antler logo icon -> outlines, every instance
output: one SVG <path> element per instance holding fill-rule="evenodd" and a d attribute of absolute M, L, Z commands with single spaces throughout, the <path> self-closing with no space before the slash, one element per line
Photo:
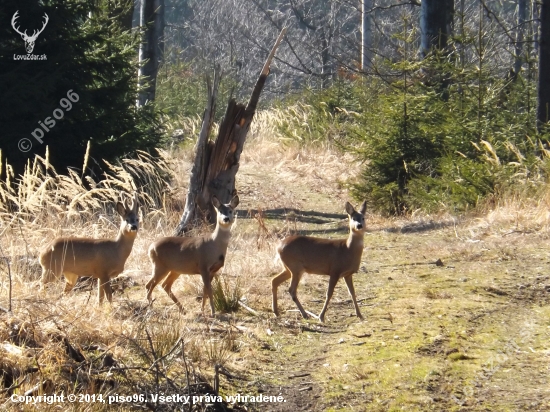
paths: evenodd
<path fill-rule="evenodd" d="M 49 20 L 48 14 L 44 13 L 45 20 L 41 29 L 39 30 L 34 30 L 32 36 L 27 36 L 26 29 L 24 32 L 20 32 L 19 27 L 16 27 L 16 21 L 18 17 L 18 11 L 16 11 L 13 16 L 11 22 L 13 29 L 19 34 L 20 34 L 22 38 L 25 42 L 25 47 L 28 54 L 32 54 L 35 44 L 35 42 L 39 34 L 43 31 L 47 24 Z"/>

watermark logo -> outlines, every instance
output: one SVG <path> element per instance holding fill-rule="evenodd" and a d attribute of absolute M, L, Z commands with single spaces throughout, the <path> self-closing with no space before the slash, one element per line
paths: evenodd
<path fill-rule="evenodd" d="M 40 55 L 40 56 L 32 54 L 35 44 L 36 40 L 45 28 L 49 20 L 48 14 L 44 13 L 44 20 L 42 28 L 39 30 L 34 30 L 32 35 L 28 35 L 26 30 L 22 33 L 17 25 L 18 13 L 20 12 L 17 10 L 14 14 L 11 21 L 12 26 L 15 31 L 20 34 L 25 43 L 25 48 L 27 52 L 27 55 L 14 55 L 14 60 L 46 60 L 46 55 Z"/>
<path fill-rule="evenodd" d="M 52 116 L 46 117 L 43 122 L 38 120 L 39 127 L 34 130 L 31 134 L 34 139 L 40 144 L 43 144 L 44 132 L 49 132 L 56 124 L 56 120 L 61 120 L 64 116 L 63 109 L 57 108 L 53 111 Z M 79 101 L 79 95 L 71 89 L 67 93 L 67 98 L 60 99 L 59 105 L 68 112 L 73 108 L 72 103 L 75 103 Z M 18 147 L 20 151 L 26 153 L 32 149 L 32 141 L 27 138 L 22 138 L 18 143 Z"/>

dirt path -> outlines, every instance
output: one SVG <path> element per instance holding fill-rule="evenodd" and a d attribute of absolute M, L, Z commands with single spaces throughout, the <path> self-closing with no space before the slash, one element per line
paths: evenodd
<path fill-rule="evenodd" d="M 260 410 L 281 411 L 301 410 L 314 411 L 328 410 L 383 411 L 392 410 L 433 411 L 541 411 L 550 410 L 549 362 L 550 310 L 550 279 L 547 274 L 550 254 L 547 230 L 515 230 L 511 220 L 488 222 L 483 219 L 459 221 L 451 218 L 436 220 L 385 220 L 370 214 L 361 270 L 353 278 L 366 322 L 359 322 L 353 315 L 354 311 L 344 283 L 338 284 L 327 314 L 327 324 L 301 320 L 282 286 L 279 295 L 284 312 L 280 319 L 266 321 L 272 335 L 264 338 L 269 344 L 263 355 L 259 390 L 272 395 L 282 394 L 287 402 Z M 262 205 L 266 227 L 276 232 L 283 223 L 292 231 L 329 237 L 345 237 L 344 192 L 338 192 L 332 197 L 326 189 L 306 191 L 310 181 L 297 179 L 289 190 L 276 185 L 278 177 L 258 169 L 256 164 L 253 175 L 242 172 L 241 181 L 244 188 L 254 194 L 266 180 L 278 190 Z M 305 308 L 315 313 L 320 312 L 326 290 L 326 279 L 306 275 L 300 285 L 299 294 Z"/>
<path fill-rule="evenodd" d="M 114 305 L 102 309 L 90 303 L 91 291 L 77 291 L 65 299 L 56 301 L 45 300 L 29 282 L 16 282 L 14 306 L 22 320 L 17 325 L 33 325 L 42 340 L 45 355 L 40 360 L 45 376 L 56 379 L 57 387 L 74 391 L 72 375 L 62 376 L 57 372 L 64 364 L 70 373 L 72 366 L 58 338 L 49 340 L 54 318 L 56 335 L 60 329 L 75 347 L 110 347 L 113 358 L 130 367 L 139 366 L 134 376 L 135 387 L 158 387 L 158 377 L 150 373 L 156 353 L 166 353 L 183 338 L 187 360 L 206 382 L 213 383 L 215 364 L 223 364 L 235 378 L 220 376 L 220 393 L 225 396 L 244 395 L 282 396 L 286 402 L 261 403 L 243 402 L 234 409 L 259 411 L 550 411 L 549 355 L 550 319 L 550 231 L 546 220 L 537 218 L 537 210 L 501 208 L 483 215 L 460 220 L 452 217 L 396 219 L 385 219 L 368 212 L 362 264 L 353 281 L 365 322 L 357 320 L 344 281 L 337 284 L 324 324 L 301 318 L 283 285 L 279 291 L 280 319 L 271 315 L 271 277 L 281 269 L 272 259 L 278 239 L 293 232 L 335 238 L 347 236 L 344 202 L 350 200 L 344 182 L 354 170 L 331 151 L 309 153 L 300 149 L 270 157 L 269 148 L 248 154 L 239 173 L 238 188 L 242 201 L 221 277 L 232 287 L 240 284 L 241 297 L 257 314 L 243 310 L 210 318 L 200 315 L 202 284 L 199 276 L 180 276 L 173 289 L 188 312 L 180 315 L 170 298 L 157 287 L 152 308 L 144 303 L 144 285 L 151 273 L 146 251 L 160 222 L 140 233 L 126 267 L 133 283 L 119 288 Z M 327 279 L 305 274 L 299 286 L 299 297 L 306 310 L 319 314 L 325 298 Z M 180 355 L 165 358 L 164 373 L 183 389 L 188 384 Z M 13 355 L 10 368 L 34 358 Z M 4 340 L 13 336 L 11 323 L 3 323 Z M 61 294 L 62 284 L 53 285 L 52 295 Z M 39 232 L 27 231 L 39 243 Z M 143 334 L 145 326 L 151 332 L 152 340 Z M 116 391 L 129 390 L 123 381 Z M 166 385 L 165 390 L 172 395 L 174 388 Z M 78 320 L 72 317 L 77 307 Z"/>

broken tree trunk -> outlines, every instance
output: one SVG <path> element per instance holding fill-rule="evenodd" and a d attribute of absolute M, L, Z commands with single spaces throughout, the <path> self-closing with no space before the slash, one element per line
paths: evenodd
<path fill-rule="evenodd" d="M 280 33 L 266 61 L 246 106 L 231 99 L 228 104 L 225 115 L 219 127 L 218 135 L 214 143 L 209 140 L 215 109 L 215 100 L 220 79 L 219 70 L 216 71 L 213 86 L 208 83 L 209 97 L 198 141 L 196 146 L 195 159 L 191 174 L 189 190 L 184 211 L 175 232 L 176 236 L 181 236 L 195 225 L 200 220 L 206 220 L 214 224 L 216 215 L 210 199 L 214 195 L 223 203 L 228 203 L 235 194 L 235 180 L 239 165 L 240 156 L 262 91 L 269 72 L 270 65 L 276 51 L 286 31 L 286 27 Z"/>

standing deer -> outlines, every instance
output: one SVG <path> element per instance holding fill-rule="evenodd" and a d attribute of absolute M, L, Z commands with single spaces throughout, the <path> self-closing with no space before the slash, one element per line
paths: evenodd
<path fill-rule="evenodd" d="M 57 238 L 44 249 L 40 256 L 39 260 L 42 267 L 42 287 L 49 282 L 64 275 L 66 280 L 64 294 L 70 292 L 75 285 L 78 277 L 89 276 L 98 279 L 98 300 L 100 305 L 106 296 L 109 302 L 112 302 L 112 292 L 109 280 L 119 275 L 124 269 L 125 263 L 132 249 L 139 227 L 137 194 L 134 195 L 131 207 L 128 207 L 121 192 L 121 201 L 117 202 L 116 209 L 121 218 L 121 224 L 116 240 L 106 239 L 78 238 L 74 237 L 62 238 Z"/>
<path fill-rule="evenodd" d="M 366 200 L 358 213 L 348 201 L 345 205 L 345 209 L 348 215 L 350 232 L 348 238 L 335 240 L 304 236 L 289 236 L 282 240 L 277 249 L 278 255 L 285 270 L 272 279 L 272 309 L 275 315 L 279 315 L 277 307 L 277 288 L 284 281 L 291 279 L 289 293 L 304 318 L 308 319 L 308 315 L 297 298 L 297 288 L 304 272 L 311 274 L 326 275 L 330 277 L 325 302 L 319 317 L 320 321 L 324 322 L 326 310 L 338 280 L 344 278 L 353 302 L 357 317 L 363 319 L 358 306 L 352 279 L 353 274 L 359 269 L 363 248 L 363 243 L 365 228 L 364 216 L 366 209 Z"/>
<path fill-rule="evenodd" d="M 198 237 L 165 237 L 158 240 L 149 246 L 149 255 L 152 265 L 152 277 L 146 286 L 148 302 L 152 302 L 152 292 L 156 285 L 163 279 L 162 287 L 180 310 L 184 311 L 183 307 L 171 290 L 174 281 L 182 274 L 200 274 L 203 281 L 203 297 L 201 309 L 203 312 L 207 294 L 210 302 L 212 317 L 215 312 L 211 282 L 214 275 L 223 266 L 230 236 L 230 231 L 234 218 L 234 211 L 239 203 L 239 196 L 234 196 L 229 204 L 223 204 L 213 195 L 212 203 L 217 213 L 217 223 L 214 231 L 210 236 Z"/>

